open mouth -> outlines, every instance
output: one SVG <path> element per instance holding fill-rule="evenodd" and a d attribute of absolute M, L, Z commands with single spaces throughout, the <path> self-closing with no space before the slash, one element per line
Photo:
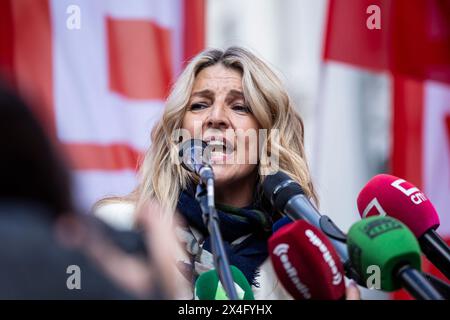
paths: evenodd
<path fill-rule="evenodd" d="M 234 149 L 233 145 L 226 139 L 223 137 L 210 137 L 203 140 L 208 143 L 207 151 L 206 151 L 210 158 L 211 162 L 216 163 L 221 160 L 225 160 L 233 153 Z"/>

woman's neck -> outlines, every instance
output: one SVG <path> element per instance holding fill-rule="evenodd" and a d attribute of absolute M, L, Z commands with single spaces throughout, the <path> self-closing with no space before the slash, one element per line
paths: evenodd
<path fill-rule="evenodd" d="M 216 186 L 215 191 L 215 201 L 218 203 L 228 205 L 235 207 L 240 208 L 250 205 L 253 201 L 256 183 L 256 176 L 252 176 L 251 178 L 248 178 L 244 181 L 237 181 L 233 183 Z"/>

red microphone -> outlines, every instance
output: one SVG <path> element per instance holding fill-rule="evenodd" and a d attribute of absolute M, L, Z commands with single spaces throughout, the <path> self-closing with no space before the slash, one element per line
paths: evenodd
<path fill-rule="evenodd" d="M 403 179 L 391 175 L 381 174 L 372 178 L 364 187 L 358 195 L 357 204 L 359 213 L 362 218 L 377 215 L 389 215 L 401 221 L 412 231 L 419 241 L 422 251 L 433 264 L 443 272 L 450 279 L 450 249 L 443 239 L 439 236 L 435 230 L 439 227 L 440 223 L 438 215 L 432 203 L 417 187 Z"/>
<path fill-rule="evenodd" d="M 344 268 L 333 246 L 326 236 L 316 228 L 304 220 L 298 220 L 281 228 L 275 233 L 271 237 L 268 242 L 269 251 L 274 269 L 284 288 L 297 300 L 336 300 L 345 298 Z"/>

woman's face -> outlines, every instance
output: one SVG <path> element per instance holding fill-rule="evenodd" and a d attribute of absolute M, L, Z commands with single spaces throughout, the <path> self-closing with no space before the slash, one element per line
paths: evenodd
<path fill-rule="evenodd" d="M 241 73 L 234 69 L 228 68 L 220 64 L 217 64 L 206 68 L 199 72 L 195 80 L 189 103 L 184 117 L 182 127 L 190 132 L 191 136 L 197 138 L 201 131 L 201 138 L 209 144 L 209 149 L 213 151 L 211 155 L 211 161 L 213 168 L 217 187 L 238 183 L 253 183 L 256 175 L 259 124 L 247 105 L 244 99 Z"/>

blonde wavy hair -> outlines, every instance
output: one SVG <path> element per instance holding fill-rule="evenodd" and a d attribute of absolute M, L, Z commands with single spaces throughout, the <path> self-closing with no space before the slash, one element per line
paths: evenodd
<path fill-rule="evenodd" d="M 162 118 L 154 127 L 151 134 L 152 143 L 145 155 L 139 169 L 139 183 L 136 189 L 127 197 L 116 199 L 134 202 L 138 210 L 150 199 L 155 199 L 168 208 L 168 212 L 173 212 L 176 207 L 180 191 L 185 188 L 190 181 L 196 181 L 196 177 L 182 168 L 180 164 L 173 160 L 177 157 L 178 142 L 172 139 L 174 130 L 180 129 L 190 98 L 196 76 L 202 70 L 210 66 L 218 64 L 237 70 L 242 74 L 242 82 L 245 99 L 261 128 L 268 130 L 267 141 L 259 141 L 267 147 L 259 155 L 261 163 L 267 163 L 271 152 L 275 147 L 279 157 L 278 161 L 279 169 L 287 174 L 301 185 L 307 195 L 317 203 L 317 198 L 311 179 L 304 148 L 304 126 L 301 118 L 296 112 L 291 100 L 280 79 L 265 62 L 249 51 L 240 47 L 231 47 L 223 51 L 216 49 L 206 49 L 191 60 L 174 85 L 167 99 Z M 279 142 L 271 138 L 270 130 L 278 128 Z M 258 166 L 259 176 L 258 187 L 260 187 L 265 177 Z M 99 204 L 112 199 L 100 200 Z"/>

